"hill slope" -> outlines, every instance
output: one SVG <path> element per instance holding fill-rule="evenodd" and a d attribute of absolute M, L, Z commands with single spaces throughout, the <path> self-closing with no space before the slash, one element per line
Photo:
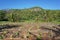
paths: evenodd
<path fill-rule="evenodd" d="M 49 20 L 49 22 L 53 21 L 57 21 L 60 22 L 60 10 L 49 10 L 38 7 L 31 7 L 33 8 L 21 9 L 14 9 L 4 10 L 0 10 L 0 21 L 11 21 L 15 22 L 19 21 L 17 22 L 22 21 L 27 21 L 31 20 L 40 21 L 44 21 L 48 22 Z"/>

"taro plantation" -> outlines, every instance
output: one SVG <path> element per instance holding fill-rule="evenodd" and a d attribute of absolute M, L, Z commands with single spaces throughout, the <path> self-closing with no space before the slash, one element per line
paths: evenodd
<path fill-rule="evenodd" d="M 8 9 L 2 10 L 0 10 L 0 40 L 60 40 L 60 10 L 50 10 L 39 7 L 31 7 L 33 8 L 19 9 L 10 9 L 6 10 Z"/>

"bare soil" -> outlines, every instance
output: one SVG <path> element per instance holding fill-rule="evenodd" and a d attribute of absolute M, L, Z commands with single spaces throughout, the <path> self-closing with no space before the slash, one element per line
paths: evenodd
<path fill-rule="evenodd" d="M 23 23 L 18 26 L 14 27 L 6 28 L 2 29 L 2 32 L 1 30 L 0 35 L 4 36 L 3 37 L 3 40 L 60 40 L 60 26 L 58 24 L 48 23 L 39 23 L 35 22 L 37 23 Z M 39 37 L 41 39 L 36 39 Z M 16 24 L 15 23 L 15 25 L 16 25 Z"/>

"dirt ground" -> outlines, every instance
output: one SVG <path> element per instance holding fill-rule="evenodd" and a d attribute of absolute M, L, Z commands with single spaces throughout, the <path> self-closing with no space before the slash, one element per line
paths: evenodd
<path fill-rule="evenodd" d="M 58 40 L 59 39 L 60 40 L 59 36 L 60 38 L 60 31 L 59 33 L 60 29 L 60 26 L 56 24 L 50 23 L 21 23 L 23 24 L 19 24 L 21 25 L 16 27 L 11 28 L 7 28 L 3 29 L 2 30 L 0 33 L 0 38 L 2 35 L 3 39 L 4 40 Z M 58 31 L 58 29 L 59 29 L 59 30 Z M 40 39 L 37 39 L 38 38 Z"/>

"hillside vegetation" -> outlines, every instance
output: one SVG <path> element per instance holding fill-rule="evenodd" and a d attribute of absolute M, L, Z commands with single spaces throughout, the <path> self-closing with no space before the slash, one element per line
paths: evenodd
<path fill-rule="evenodd" d="M 21 9 L 10 9 L 4 10 L 0 10 L 0 21 L 5 21 L 18 22 L 31 21 L 29 20 L 39 21 L 52 22 L 53 21 L 60 22 L 60 10 L 48 10 L 38 7 L 31 7 L 33 8 Z"/>
<path fill-rule="evenodd" d="M 44 9 L 40 7 L 31 7 L 33 8 L 21 9 L 10 9 L 0 10 L 0 40 L 60 40 L 60 24 L 58 24 L 52 23 L 54 22 L 58 23 L 59 22 L 60 23 L 60 10 L 50 10 Z"/>

